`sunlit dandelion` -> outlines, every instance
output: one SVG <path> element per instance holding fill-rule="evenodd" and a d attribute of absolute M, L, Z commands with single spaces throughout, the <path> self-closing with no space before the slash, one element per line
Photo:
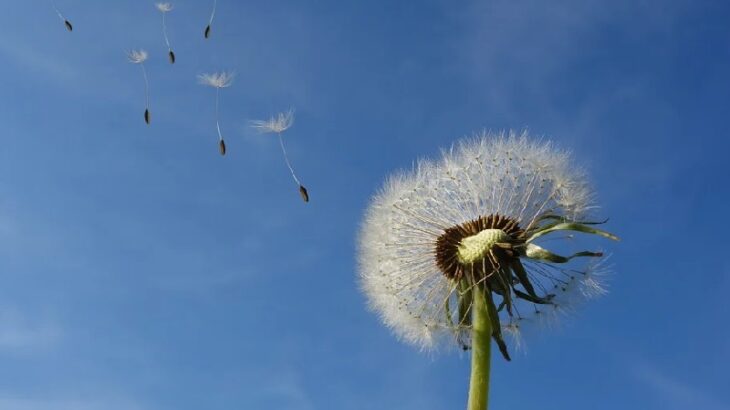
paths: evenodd
<path fill-rule="evenodd" d="M 65 27 L 69 32 L 73 32 L 73 26 L 71 22 L 67 19 L 64 16 L 60 11 L 56 5 L 55 2 L 52 2 L 52 6 L 59 18 L 63 23 Z"/>
<path fill-rule="evenodd" d="M 219 138 L 219 151 L 221 155 L 225 155 L 226 151 L 226 146 L 220 129 L 219 112 L 219 99 L 220 89 L 229 87 L 233 83 L 234 73 L 228 72 L 219 72 L 210 74 L 206 73 L 198 75 L 198 79 L 200 84 L 212 87 L 216 89 L 215 106 L 215 115 L 216 127 Z"/>
<path fill-rule="evenodd" d="M 150 116 L 149 103 L 149 85 L 147 73 L 145 68 L 144 63 L 148 58 L 148 52 L 142 49 L 137 50 L 132 50 L 127 53 L 127 57 L 129 62 L 140 65 L 143 75 L 145 86 L 145 105 L 144 118 L 145 122 L 149 125 L 151 120 Z"/>
<path fill-rule="evenodd" d="M 217 0 L 214 0 L 213 5 L 213 6 L 209 19 L 208 23 L 204 31 L 204 38 L 207 39 L 210 37 L 212 25 L 215 16 L 217 4 Z"/>
<path fill-rule="evenodd" d="M 297 176 L 291 164 L 287 154 L 283 140 L 282 133 L 291 127 L 294 121 L 294 114 L 292 110 L 278 114 L 266 120 L 257 120 L 251 121 L 251 127 L 262 133 L 273 133 L 277 134 L 285 162 L 290 171 L 291 175 L 298 186 L 300 195 L 305 203 L 309 201 L 309 195 L 307 190 Z"/>
<path fill-rule="evenodd" d="M 615 236 L 594 227 L 598 223 L 584 221 L 593 206 L 593 195 L 583 175 L 566 152 L 554 149 L 551 144 L 529 141 L 527 133 L 504 135 L 485 134 L 475 139 L 463 141 L 443 153 L 440 161 L 420 161 L 413 171 L 393 175 L 373 200 L 366 214 L 359 239 L 360 281 L 370 305 L 399 338 L 427 350 L 450 345 L 472 350 L 472 374 L 469 395 L 469 410 L 483 410 L 487 407 L 491 339 L 495 342 L 504 358 L 511 360 L 502 332 L 519 337 L 520 329 L 528 324 L 550 320 L 579 301 L 606 293 L 599 280 L 606 270 L 600 263 L 602 252 L 581 251 L 563 257 L 543 247 L 555 244 L 545 239 L 572 231 L 617 240 Z M 579 264 L 580 259 L 593 261 Z"/>
<path fill-rule="evenodd" d="M 166 14 L 173 10 L 173 5 L 168 2 L 161 3 L 156 3 L 156 8 L 161 12 L 162 16 L 162 26 L 165 43 L 168 49 L 168 58 L 171 64 L 174 64 L 176 57 L 174 52 L 172 49 L 167 32 L 166 23 Z"/>

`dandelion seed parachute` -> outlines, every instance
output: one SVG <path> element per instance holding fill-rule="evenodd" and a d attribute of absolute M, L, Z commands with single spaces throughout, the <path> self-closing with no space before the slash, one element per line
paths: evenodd
<path fill-rule="evenodd" d="M 168 49 L 168 58 L 170 63 L 174 64 L 176 60 L 176 56 L 172 49 L 167 32 L 166 23 L 166 14 L 174 9 L 171 3 L 156 3 L 156 8 L 161 12 L 162 16 L 162 26 L 165 43 Z"/>
<path fill-rule="evenodd" d="M 219 138 L 219 151 L 222 156 L 224 156 L 226 152 L 226 146 L 220 129 L 219 112 L 219 99 L 220 89 L 229 87 L 232 83 L 235 75 L 229 72 L 218 72 L 210 74 L 206 73 L 197 76 L 200 84 L 212 87 L 216 89 L 215 106 L 215 115 L 216 127 Z"/>
<path fill-rule="evenodd" d="M 455 346 L 468 349 L 471 342 L 472 289 L 485 289 L 494 339 L 506 360 L 510 357 L 500 334 L 514 335 L 518 342 L 520 328 L 533 323 L 545 323 L 580 301 L 603 293 L 600 275 L 606 271 L 598 261 L 601 254 L 597 252 L 579 252 L 568 257 L 560 257 L 532 242 L 550 232 L 579 231 L 618 239 L 583 220 L 593 207 L 593 195 L 581 171 L 572 166 L 570 156 L 549 144 L 531 141 L 526 132 L 519 135 L 511 132 L 506 135 L 483 134 L 473 139 L 462 141 L 443 153 L 438 161 L 420 161 L 413 171 L 392 175 L 369 205 L 359 236 L 359 277 L 370 306 L 400 339 L 426 350 Z M 579 259 L 594 261 L 577 264 Z"/>
<path fill-rule="evenodd" d="M 302 199 L 305 203 L 309 202 L 309 195 L 307 190 L 300 181 L 295 172 L 288 157 L 288 155 L 283 140 L 282 133 L 291 127 L 294 121 L 294 114 L 292 110 L 278 114 L 266 120 L 257 120 L 251 121 L 251 127 L 262 133 L 273 133 L 277 134 L 285 162 L 293 179 L 298 186 L 299 192 Z"/>
<path fill-rule="evenodd" d="M 142 49 L 137 50 L 132 50 L 127 53 L 127 57 L 129 62 L 133 64 L 139 64 L 142 70 L 145 87 L 145 104 L 144 119 L 145 123 L 149 125 L 151 121 L 151 114 L 149 108 L 149 83 L 144 63 L 148 58 L 148 52 Z"/>

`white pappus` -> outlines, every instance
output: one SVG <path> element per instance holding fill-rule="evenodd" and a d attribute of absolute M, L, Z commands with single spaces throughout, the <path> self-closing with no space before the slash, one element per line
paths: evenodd
<path fill-rule="evenodd" d="M 413 170 L 392 175 L 373 199 L 366 212 L 359 236 L 359 279 L 370 306 L 399 338 L 425 350 L 446 346 L 470 348 L 472 289 L 484 289 L 492 322 L 492 336 L 506 360 L 510 358 L 501 332 L 519 337 L 519 329 L 526 324 L 547 320 L 582 300 L 605 293 L 601 281 L 603 253 L 583 251 L 563 257 L 544 248 L 554 243 L 545 239 L 565 239 L 565 232 L 580 232 L 617 240 L 616 236 L 595 228 L 596 222 L 584 221 L 593 206 L 593 194 L 582 171 L 574 166 L 570 155 L 553 147 L 549 142 L 533 142 L 526 133 L 486 133 L 460 142 L 443 152 L 440 159 L 419 161 Z"/>

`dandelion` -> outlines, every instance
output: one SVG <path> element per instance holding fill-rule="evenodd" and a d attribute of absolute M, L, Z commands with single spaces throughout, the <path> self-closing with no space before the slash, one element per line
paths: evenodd
<path fill-rule="evenodd" d="M 299 180 L 291 164 L 287 154 L 283 140 L 282 133 L 291 127 L 294 121 L 294 115 L 292 110 L 282 113 L 280 113 L 266 120 L 259 120 L 251 121 L 251 127 L 262 133 L 277 133 L 280 145 L 284 158 L 286 164 L 295 182 L 298 186 L 300 195 L 305 203 L 309 201 L 309 195 L 307 190 Z"/>
<path fill-rule="evenodd" d="M 150 116 L 149 105 L 149 84 L 147 75 L 146 70 L 144 64 L 148 57 L 148 52 L 142 49 L 137 50 L 132 50 L 127 53 L 127 57 L 129 62 L 140 65 L 142 70 L 145 86 L 145 105 L 144 118 L 145 122 L 149 125 L 151 120 Z"/>
<path fill-rule="evenodd" d="M 420 161 L 413 171 L 393 175 L 369 205 L 359 239 L 360 282 L 370 305 L 399 338 L 427 350 L 443 346 L 458 346 L 472 351 L 472 367 L 468 406 L 470 410 L 482 410 L 487 408 L 491 342 L 492 338 L 505 359 L 511 360 L 501 332 L 519 337 L 520 328 L 528 324 L 548 320 L 581 300 L 601 294 L 600 274 L 606 270 L 598 263 L 577 264 L 579 259 L 601 260 L 602 252 L 584 251 L 562 256 L 547 249 L 549 237 L 558 238 L 560 233 L 579 232 L 616 240 L 616 236 L 595 228 L 596 223 L 583 220 L 593 207 L 591 192 L 582 173 L 574 168 L 567 153 L 554 149 L 550 143 L 530 142 L 526 133 L 519 135 L 512 132 L 507 135 L 484 134 L 477 138 L 461 142 L 444 153 L 439 161 Z"/>
<path fill-rule="evenodd" d="M 220 129 L 219 114 L 219 99 L 220 89 L 229 87 L 233 83 L 234 74 L 229 72 L 220 72 L 209 74 L 207 73 L 198 75 L 199 83 L 205 85 L 216 88 L 215 111 L 216 128 L 219 138 L 219 151 L 221 155 L 225 155 L 226 151 L 226 146 Z"/>
<path fill-rule="evenodd" d="M 69 32 L 73 32 L 73 26 L 71 22 L 65 18 L 56 5 L 55 2 L 52 2 L 52 6 L 54 10 L 60 19 L 64 24 L 64 25 Z"/>
<path fill-rule="evenodd" d="M 214 0 L 213 5 L 212 11 L 207 25 L 204 31 L 204 38 L 207 39 L 209 38 L 211 32 L 211 28 L 216 11 L 217 4 L 217 0 Z"/>
<path fill-rule="evenodd" d="M 168 2 L 163 3 L 159 2 L 161 3 L 156 3 L 156 8 L 161 12 L 162 16 L 162 24 L 163 34 L 166 45 L 168 49 L 168 57 L 171 64 L 174 64 L 176 59 L 175 54 L 172 49 L 170 43 L 167 32 L 166 23 L 166 14 L 174 9 L 172 4 Z"/>

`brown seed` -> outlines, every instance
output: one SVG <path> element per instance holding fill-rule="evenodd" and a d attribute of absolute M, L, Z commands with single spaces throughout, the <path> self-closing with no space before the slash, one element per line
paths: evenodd
<path fill-rule="evenodd" d="M 309 197 L 307 189 L 302 185 L 299 186 L 299 191 L 300 195 L 305 203 L 309 202 Z"/>
<path fill-rule="evenodd" d="M 224 140 L 221 139 L 219 142 L 219 151 L 222 156 L 224 156 L 226 153 L 226 146 Z"/>
<path fill-rule="evenodd" d="M 64 20 L 64 23 L 66 27 L 69 32 L 73 31 L 73 27 L 71 23 L 67 20 Z"/>
<path fill-rule="evenodd" d="M 151 120 L 150 113 L 148 109 L 145 109 L 144 115 L 144 119 L 147 124 L 149 125 Z"/>
<path fill-rule="evenodd" d="M 204 32 L 204 36 L 207 40 L 209 38 L 211 30 L 211 26 L 209 25 L 208 25 L 205 30 Z"/>
<path fill-rule="evenodd" d="M 171 64 L 174 64 L 176 58 L 174 53 L 171 49 L 169 52 L 169 60 Z"/>

